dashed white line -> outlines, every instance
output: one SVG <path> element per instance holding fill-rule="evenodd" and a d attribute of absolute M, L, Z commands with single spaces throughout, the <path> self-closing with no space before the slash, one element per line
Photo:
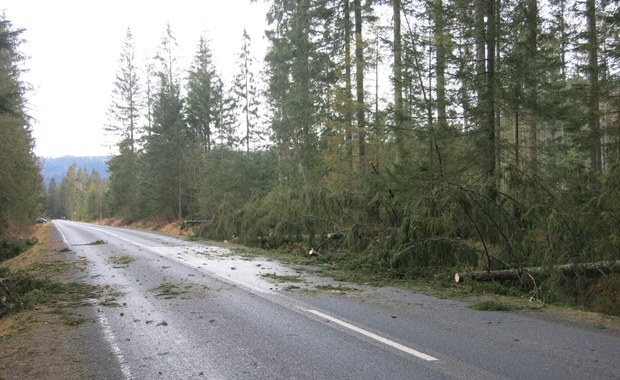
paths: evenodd
<path fill-rule="evenodd" d="M 379 335 L 371 332 L 319 311 L 311 309 L 300 309 L 308 313 L 313 314 L 327 320 L 337 324 L 345 328 L 403 352 L 426 361 L 436 361 L 439 359 Z M 102 325 L 107 328 L 106 334 L 106 338 L 112 346 L 116 356 L 121 364 L 121 368 L 127 379 L 131 379 L 131 374 L 127 365 L 125 364 L 126 370 L 123 366 L 124 360 L 121 355 L 120 350 L 113 341 L 114 337 L 107 324 L 106 318 L 100 315 L 100 320 Z M 141 244 L 129 239 L 120 236 L 110 231 L 104 231 L 91 227 L 85 227 L 95 230 L 101 231 L 119 239 L 156 253 L 183 264 L 187 264 L 177 258 L 158 251 L 156 247 L 152 247 Z M 218 277 L 226 282 L 233 283 L 237 285 L 241 285 L 254 291 L 265 292 L 262 289 L 225 278 L 217 273 L 209 273 Z M 125 374 L 125 370 L 127 371 L 128 375 Z"/>
<path fill-rule="evenodd" d="M 124 380 L 132 380 L 133 378 L 130 368 L 125 359 L 119 346 L 116 344 L 115 337 L 112 331 L 108 320 L 103 314 L 98 312 L 97 315 L 100 325 L 101 325 L 104 337 L 110 346 L 113 353 L 118 363 Z M 57 227 L 56 229 L 60 234 L 64 242 L 67 246 L 71 246 L 69 242 L 65 235 L 60 228 Z M 90 303 L 97 304 L 97 300 L 90 300 Z"/>
<path fill-rule="evenodd" d="M 363 335 L 384 344 L 406 353 L 427 361 L 435 361 L 439 359 L 403 345 L 381 336 L 336 318 L 324 313 L 317 311 L 318 310 L 306 309 L 307 312 L 328 320 L 348 329 Z"/>

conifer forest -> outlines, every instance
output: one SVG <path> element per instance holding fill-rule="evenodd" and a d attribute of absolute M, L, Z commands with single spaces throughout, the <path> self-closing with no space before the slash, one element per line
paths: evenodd
<path fill-rule="evenodd" d="M 34 140 L 32 136 L 31 119 L 27 113 L 27 94 L 30 88 L 22 79 L 22 65 L 27 58 L 20 51 L 22 29 L 15 29 L 10 21 L 0 15 L 0 261 L 2 261 L 6 248 L 13 245 L 13 240 L 7 233 L 9 227 L 27 223 L 32 223 L 36 218 L 44 201 L 44 190 L 37 157 L 34 153 Z"/>
<path fill-rule="evenodd" d="M 118 154 L 109 161 L 109 182 L 73 167 L 63 182 L 48 189 L 48 214 L 57 213 L 61 202 L 68 217 L 86 220 L 113 217 L 134 220 L 202 221 L 193 228 L 200 237 L 268 248 L 319 253 L 319 260 L 335 261 L 390 278 L 452 279 L 454 272 L 512 270 L 524 274 L 504 283 L 507 289 L 547 302 L 573 304 L 620 316 L 620 274 L 612 272 L 620 259 L 620 4 L 607 0 L 387 0 L 271 0 L 267 20 L 268 51 L 264 57 L 252 56 L 252 43 L 264 36 L 231 36 L 231 41 L 240 41 L 234 79 L 226 81 L 216 66 L 208 37 L 198 36 L 191 66 L 180 67 L 173 27 L 163 26 L 159 48 L 146 60 L 138 60 L 130 27 L 122 44 L 106 130 L 117 139 Z M 8 109 L 2 95 L 2 134 L 24 118 Z M 544 278 L 526 274 L 525 268 L 550 269 Z M 570 276 L 551 269 L 566 265 L 576 268 Z M 599 274 L 591 276 L 578 265 L 594 265 Z M 10 59 L 10 49 L 3 48 L 0 60 Z M 78 186 L 82 191 L 80 200 L 70 192 Z"/>

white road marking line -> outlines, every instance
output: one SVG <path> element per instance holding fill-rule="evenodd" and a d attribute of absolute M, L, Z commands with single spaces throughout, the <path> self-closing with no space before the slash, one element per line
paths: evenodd
<path fill-rule="evenodd" d="M 129 239 L 125 238 L 110 231 L 104 229 L 88 226 L 84 226 L 82 227 L 87 228 L 95 231 L 102 232 L 121 240 L 142 248 L 147 249 L 151 249 L 152 247 L 144 245 Z"/>
<path fill-rule="evenodd" d="M 111 329 L 108 319 L 101 313 L 97 311 L 97 316 L 103 332 L 104 337 L 110 346 L 115 357 L 119 365 L 124 380 L 132 380 L 133 378 L 130 368 L 125 359 L 120 348 L 115 341 L 115 337 Z M 71 245 L 65 235 L 59 227 L 56 227 L 56 229 L 61 235 L 63 240 L 67 246 Z M 96 305 L 98 300 L 90 300 L 92 304 Z"/>
<path fill-rule="evenodd" d="M 436 361 L 439 359 L 411 348 L 356 326 L 316 310 L 308 309 L 304 309 L 305 312 L 310 313 L 328 320 L 348 329 L 370 338 L 391 347 L 426 361 Z M 158 251 L 157 247 L 147 246 L 126 238 L 120 236 L 110 231 L 105 231 L 90 227 L 86 227 L 91 229 L 101 231 L 119 239 L 151 251 L 155 253 L 183 264 L 187 264 L 177 258 Z M 220 278 L 226 282 L 238 285 L 241 285 L 252 290 L 262 293 L 266 292 L 262 289 L 236 281 L 228 279 L 214 272 L 210 274 Z M 205 270 L 201 268 L 196 268 L 201 271 Z"/>
<path fill-rule="evenodd" d="M 65 235 L 59 227 L 55 226 L 54 226 L 56 229 L 60 234 L 64 242 L 67 246 L 71 246 Z"/>
<path fill-rule="evenodd" d="M 138 247 L 152 252 L 160 256 L 168 258 L 168 259 L 179 263 L 183 265 L 190 266 L 187 264 L 193 264 L 190 267 L 207 274 L 218 278 L 224 282 L 234 285 L 244 287 L 252 292 L 265 294 L 266 293 L 273 293 L 273 291 L 264 289 L 238 278 L 234 279 L 231 279 L 220 273 L 200 267 L 198 264 L 202 264 L 203 260 L 202 259 L 198 262 L 192 262 L 188 263 L 185 259 L 180 259 L 177 255 L 164 252 L 162 252 L 161 247 L 145 245 L 121 236 L 110 231 L 89 226 L 83 226 L 86 228 L 107 234 L 116 238 L 134 245 Z M 187 247 L 179 246 L 175 247 L 168 247 L 176 250 L 183 249 L 187 249 Z"/>
<path fill-rule="evenodd" d="M 97 314 L 101 327 L 102 325 L 103 334 L 105 339 L 109 344 L 116 359 L 120 367 L 124 380 L 129 380 L 133 379 L 130 367 L 124 357 L 120 348 L 116 343 L 115 336 L 112 331 L 108 320 L 100 311 Z M 96 300 L 93 300 L 93 303 L 96 303 Z"/>
<path fill-rule="evenodd" d="M 335 323 L 350 330 L 351 330 L 394 348 L 414 356 L 427 361 L 435 361 L 439 359 L 408 347 L 376 334 L 358 327 L 346 322 L 316 310 L 306 309 L 306 311 Z"/>

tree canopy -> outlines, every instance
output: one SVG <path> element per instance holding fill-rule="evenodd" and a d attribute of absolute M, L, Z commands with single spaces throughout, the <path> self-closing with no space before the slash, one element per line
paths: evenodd
<path fill-rule="evenodd" d="M 3 16 L 0 16 L 0 238 L 4 235 L 8 226 L 23 223 L 31 223 L 35 220 L 36 214 L 42 210 L 43 192 L 42 181 L 38 161 L 33 152 L 34 146 L 30 125 L 31 119 L 27 112 L 27 104 L 26 97 L 28 90 L 28 85 L 22 81 L 21 76 L 23 72 L 25 59 L 19 49 L 23 29 L 15 29 L 10 21 Z"/>
<path fill-rule="evenodd" d="M 142 111 L 149 123 L 137 152 L 138 186 L 134 217 L 195 218 L 213 221 L 202 233 L 210 237 L 274 246 L 294 243 L 323 252 L 347 252 L 352 258 L 406 277 L 433 268 L 462 267 L 488 269 L 616 260 L 620 257 L 620 200 L 618 196 L 620 145 L 620 32 L 619 4 L 592 0 L 526 1 L 397 0 L 389 1 L 333 0 L 273 0 L 267 15 L 269 45 L 259 78 L 250 68 L 249 35 L 240 42 L 239 73 L 229 85 L 220 75 L 207 39 L 199 37 L 194 62 L 184 78 L 177 66 L 171 29 L 167 29 L 150 76 L 146 75 L 150 91 Z M 594 285 L 584 283 L 570 287 L 573 296 Z M 119 158 L 110 165 L 113 176 L 123 173 Z M 266 144 L 254 144 L 259 131 L 265 131 Z M 526 291 L 538 292 L 537 284 L 528 284 Z"/>

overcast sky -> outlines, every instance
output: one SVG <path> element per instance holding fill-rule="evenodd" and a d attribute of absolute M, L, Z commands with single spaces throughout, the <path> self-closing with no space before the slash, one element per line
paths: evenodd
<path fill-rule="evenodd" d="M 96 1 L 74 0 L 1 0 L 0 7 L 14 27 L 27 29 L 21 36 L 26 40 L 20 50 L 30 57 L 25 67 L 30 71 L 22 78 L 35 88 L 30 95 L 30 115 L 36 119 L 33 128 L 36 145 L 35 153 L 41 157 L 106 155 L 111 153 L 109 146 L 110 140 L 103 132 L 120 54 L 120 50 L 128 26 L 133 31 L 137 54 L 150 57 L 154 55 L 168 22 L 179 45 L 181 67 L 186 71 L 193 57 L 200 36 L 203 32 L 210 40 L 217 66 L 226 81 L 234 75 L 236 58 L 241 48 L 242 32 L 245 27 L 251 37 L 256 59 L 262 61 L 266 46 L 264 31 L 267 26 L 265 19 L 267 7 L 263 0 L 251 4 L 249 0 L 116 0 Z"/>

